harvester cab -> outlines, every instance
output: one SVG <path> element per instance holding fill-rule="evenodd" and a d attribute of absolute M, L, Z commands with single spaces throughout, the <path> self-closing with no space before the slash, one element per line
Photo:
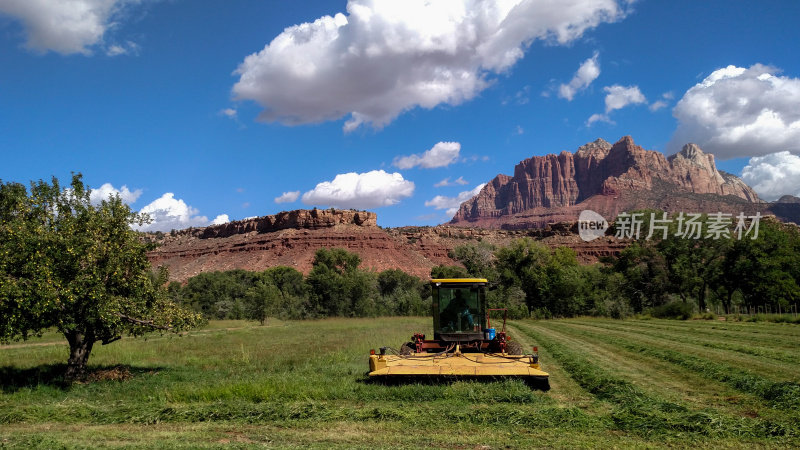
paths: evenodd
<path fill-rule="evenodd" d="M 374 379 L 428 378 L 432 377 L 453 378 L 521 378 L 535 387 L 549 389 L 548 374 L 540 369 L 537 349 L 533 346 L 533 353 L 526 355 L 519 342 L 510 340 L 506 333 L 506 309 L 488 309 L 486 297 L 487 280 L 479 278 L 431 279 L 432 297 L 433 339 L 427 339 L 424 333 L 415 333 L 409 342 L 402 344 L 399 351 L 389 347 L 382 347 L 379 352 L 371 351 L 369 376 Z M 499 330 L 492 325 L 492 312 L 502 313 L 502 326 Z"/>

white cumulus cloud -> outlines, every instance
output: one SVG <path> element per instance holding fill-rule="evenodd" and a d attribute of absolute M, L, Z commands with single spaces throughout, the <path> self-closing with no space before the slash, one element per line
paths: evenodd
<path fill-rule="evenodd" d="M 205 216 L 200 216 L 198 210 L 188 205 L 181 199 L 176 199 L 173 193 L 168 192 L 144 207 L 139 212 L 149 214 L 152 222 L 136 228 L 140 231 L 169 231 L 173 229 L 182 229 L 190 227 L 203 227 L 213 224 L 217 224 L 224 223 L 229 221 L 228 216 L 224 214 L 217 216 L 212 222 Z"/>
<path fill-rule="evenodd" d="M 216 217 L 212 222 L 211 220 L 211 225 L 218 225 L 230 222 L 229 216 L 226 214 L 221 214 Z"/>
<path fill-rule="evenodd" d="M 87 55 L 92 53 L 91 48 L 103 42 L 105 33 L 116 24 L 114 20 L 126 4 L 139 3 L 140 0 L 1 0 L 0 5 L 0 14 L 4 14 L 21 21 L 27 36 L 26 48 L 42 52 L 52 51 L 66 55 L 78 53 Z M 135 51 L 138 47 L 133 42 L 128 42 L 124 45 L 114 44 L 105 49 L 109 57 Z"/>
<path fill-rule="evenodd" d="M 625 18 L 628 1 L 618 0 L 460 0 L 440 1 L 418 0 L 389 1 L 385 0 L 348 0 L 345 14 L 340 13 L 286 28 L 260 51 L 247 56 L 234 73 L 240 77 L 232 88 L 235 98 L 257 101 L 263 108 L 259 120 L 294 125 L 348 118 L 344 126 L 346 133 L 368 123 L 377 128 L 386 125 L 403 112 L 416 107 L 431 108 L 441 104 L 457 105 L 473 98 L 490 84 L 493 75 L 506 71 L 518 61 L 532 42 L 538 40 L 565 45 L 579 38 L 589 29 Z"/>
<path fill-rule="evenodd" d="M 290 203 L 296 201 L 300 195 L 300 191 L 291 191 L 289 192 L 284 192 L 281 196 L 274 198 L 274 202 L 279 204 L 284 203 Z"/>
<path fill-rule="evenodd" d="M 455 215 L 461 204 L 477 195 L 486 184 L 484 183 L 477 186 L 472 190 L 459 193 L 456 197 L 450 197 L 439 195 L 435 196 L 432 200 L 427 201 L 423 204 L 427 207 L 433 207 L 438 210 L 445 209 L 448 215 Z"/>
<path fill-rule="evenodd" d="M 756 64 L 748 68 L 738 67 L 731 65 L 713 72 L 701 82 L 689 89 L 673 109 L 673 114 L 678 120 L 678 125 L 670 145 L 673 150 L 688 142 L 695 142 L 703 148 L 721 158 L 729 158 L 747 156 L 761 156 L 783 151 L 800 152 L 800 79 L 777 75 L 781 70 L 768 66 Z"/>
<path fill-rule="evenodd" d="M 388 173 L 382 170 L 375 170 L 365 173 L 349 173 L 337 175 L 333 181 L 327 181 L 317 184 L 315 188 L 303 194 L 302 199 L 303 203 L 310 205 L 331 206 L 343 208 L 364 209 L 394 205 L 404 198 L 409 197 L 413 194 L 415 187 L 413 182 L 404 179 L 400 173 Z"/>
<path fill-rule="evenodd" d="M 598 61 L 599 55 L 596 51 L 592 57 L 583 62 L 571 80 L 568 84 L 560 84 L 558 92 L 558 97 L 571 101 L 577 93 L 586 89 L 600 74 L 600 67 Z"/>
<path fill-rule="evenodd" d="M 433 168 L 444 167 L 457 161 L 460 153 L 461 145 L 457 142 L 439 142 L 421 155 L 413 155 L 396 157 L 392 164 L 400 169 L 408 169 L 418 166 L 424 168 Z"/>
<path fill-rule="evenodd" d="M 137 189 L 131 192 L 128 187 L 124 185 L 119 189 L 114 188 L 113 184 L 105 183 L 98 188 L 91 190 L 90 197 L 91 204 L 100 204 L 102 200 L 106 200 L 113 195 L 118 195 L 123 202 L 129 205 L 136 202 L 142 193 L 142 189 Z"/>
<path fill-rule="evenodd" d="M 613 120 L 609 117 L 611 112 L 633 105 L 647 103 L 646 97 L 642 94 L 638 86 L 628 86 L 614 85 L 603 87 L 606 93 L 605 102 L 605 114 L 596 113 L 590 116 L 585 125 L 590 126 L 596 122 L 605 122 L 610 124 L 614 124 Z"/>
<path fill-rule="evenodd" d="M 638 86 L 628 86 L 614 85 L 605 87 L 604 90 L 607 94 L 605 98 L 606 114 L 610 113 L 612 111 L 624 108 L 629 105 L 632 105 L 646 103 L 646 98 L 641 92 Z"/>
<path fill-rule="evenodd" d="M 786 194 L 800 196 L 800 157 L 787 151 L 783 151 L 762 156 L 752 157 L 742 171 L 741 178 L 756 191 L 760 198 L 767 200 L 775 200 Z"/>

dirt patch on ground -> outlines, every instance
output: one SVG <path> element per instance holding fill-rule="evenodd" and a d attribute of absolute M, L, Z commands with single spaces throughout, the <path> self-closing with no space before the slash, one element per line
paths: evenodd
<path fill-rule="evenodd" d="M 128 367 L 124 366 L 116 366 L 111 368 L 97 369 L 88 373 L 86 377 L 82 382 L 85 383 L 89 383 L 103 381 L 125 381 L 132 378 L 133 375 Z"/>

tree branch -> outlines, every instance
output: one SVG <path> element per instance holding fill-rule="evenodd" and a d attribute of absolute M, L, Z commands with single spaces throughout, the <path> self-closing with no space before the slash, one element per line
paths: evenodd
<path fill-rule="evenodd" d="M 173 330 L 173 327 L 166 326 L 154 324 L 152 320 L 144 320 L 131 317 L 123 314 L 117 315 L 122 319 L 134 324 L 146 326 L 153 328 L 164 330 Z"/>

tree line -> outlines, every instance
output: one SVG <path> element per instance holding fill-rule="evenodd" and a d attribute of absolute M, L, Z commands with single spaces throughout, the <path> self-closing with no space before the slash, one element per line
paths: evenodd
<path fill-rule="evenodd" d="M 795 224 L 785 224 L 770 218 L 761 218 L 757 236 L 753 233 L 740 238 L 737 234 L 700 233 L 682 237 L 679 229 L 681 222 L 673 217 L 669 221 L 661 220 L 664 233 L 656 233 L 654 238 L 648 239 L 646 231 L 616 256 L 602 259 L 597 265 L 579 265 L 575 252 L 567 248 L 551 249 L 528 238 L 513 241 L 508 247 L 496 248 L 483 243 L 465 245 L 455 249 L 452 256 L 464 265 L 466 274 L 496 280 L 498 287 L 490 296 L 496 304 L 507 307 L 523 316 L 526 312 L 535 317 L 570 317 L 584 315 L 623 317 L 634 314 L 649 313 L 657 317 L 672 316 L 689 317 L 693 312 L 704 312 L 712 306 L 718 306 L 728 314 L 736 306 L 757 310 L 784 311 L 800 302 L 800 230 Z M 648 230 L 651 217 L 662 217 L 663 211 L 640 211 L 643 218 L 642 230 Z M 697 222 L 702 225 L 711 225 L 715 215 L 701 215 Z M 614 233 L 619 221 L 609 231 Z"/>
<path fill-rule="evenodd" d="M 734 307 L 786 309 L 800 300 L 800 234 L 797 227 L 772 220 L 762 220 L 758 238 L 713 237 L 700 236 L 696 239 L 676 236 L 674 224 L 662 239 L 636 239 L 616 256 L 602 259 L 598 264 L 581 265 L 574 251 L 566 247 L 552 248 L 528 238 L 517 239 L 503 248 L 480 242 L 457 246 L 449 255 L 461 265 L 433 267 L 431 278 L 480 277 L 491 281 L 487 297 L 490 307 L 508 309 L 510 318 L 544 318 L 588 315 L 621 318 L 635 314 L 648 313 L 658 317 L 687 317 L 716 305 L 728 312 Z M 274 267 L 262 272 L 233 271 L 198 274 L 184 285 L 174 282 L 167 288 L 174 300 L 214 319 L 249 319 L 263 321 L 268 317 L 287 319 L 413 315 L 430 315 L 430 283 L 399 270 L 370 271 L 360 268 L 360 257 L 343 249 L 318 249 L 308 276 L 291 267 Z"/>
<path fill-rule="evenodd" d="M 177 303 L 190 307 L 211 319 L 245 319 L 256 320 L 262 323 L 269 317 L 284 319 L 307 319 L 327 317 L 354 317 L 428 315 L 431 307 L 430 287 L 428 283 L 401 270 L 391 269 L 377 273 L 360 268 L 361 259 L 358 255 L 340 248 L 324 249 L 316 251 L 310 273 L 306 276 L 296 269 L 284 266 L 273 267 L 261 272 L 238 270 L 202 273 L 190 278 L 185 285 L 175 282 L 170 283 L 167 290 Z"/>

